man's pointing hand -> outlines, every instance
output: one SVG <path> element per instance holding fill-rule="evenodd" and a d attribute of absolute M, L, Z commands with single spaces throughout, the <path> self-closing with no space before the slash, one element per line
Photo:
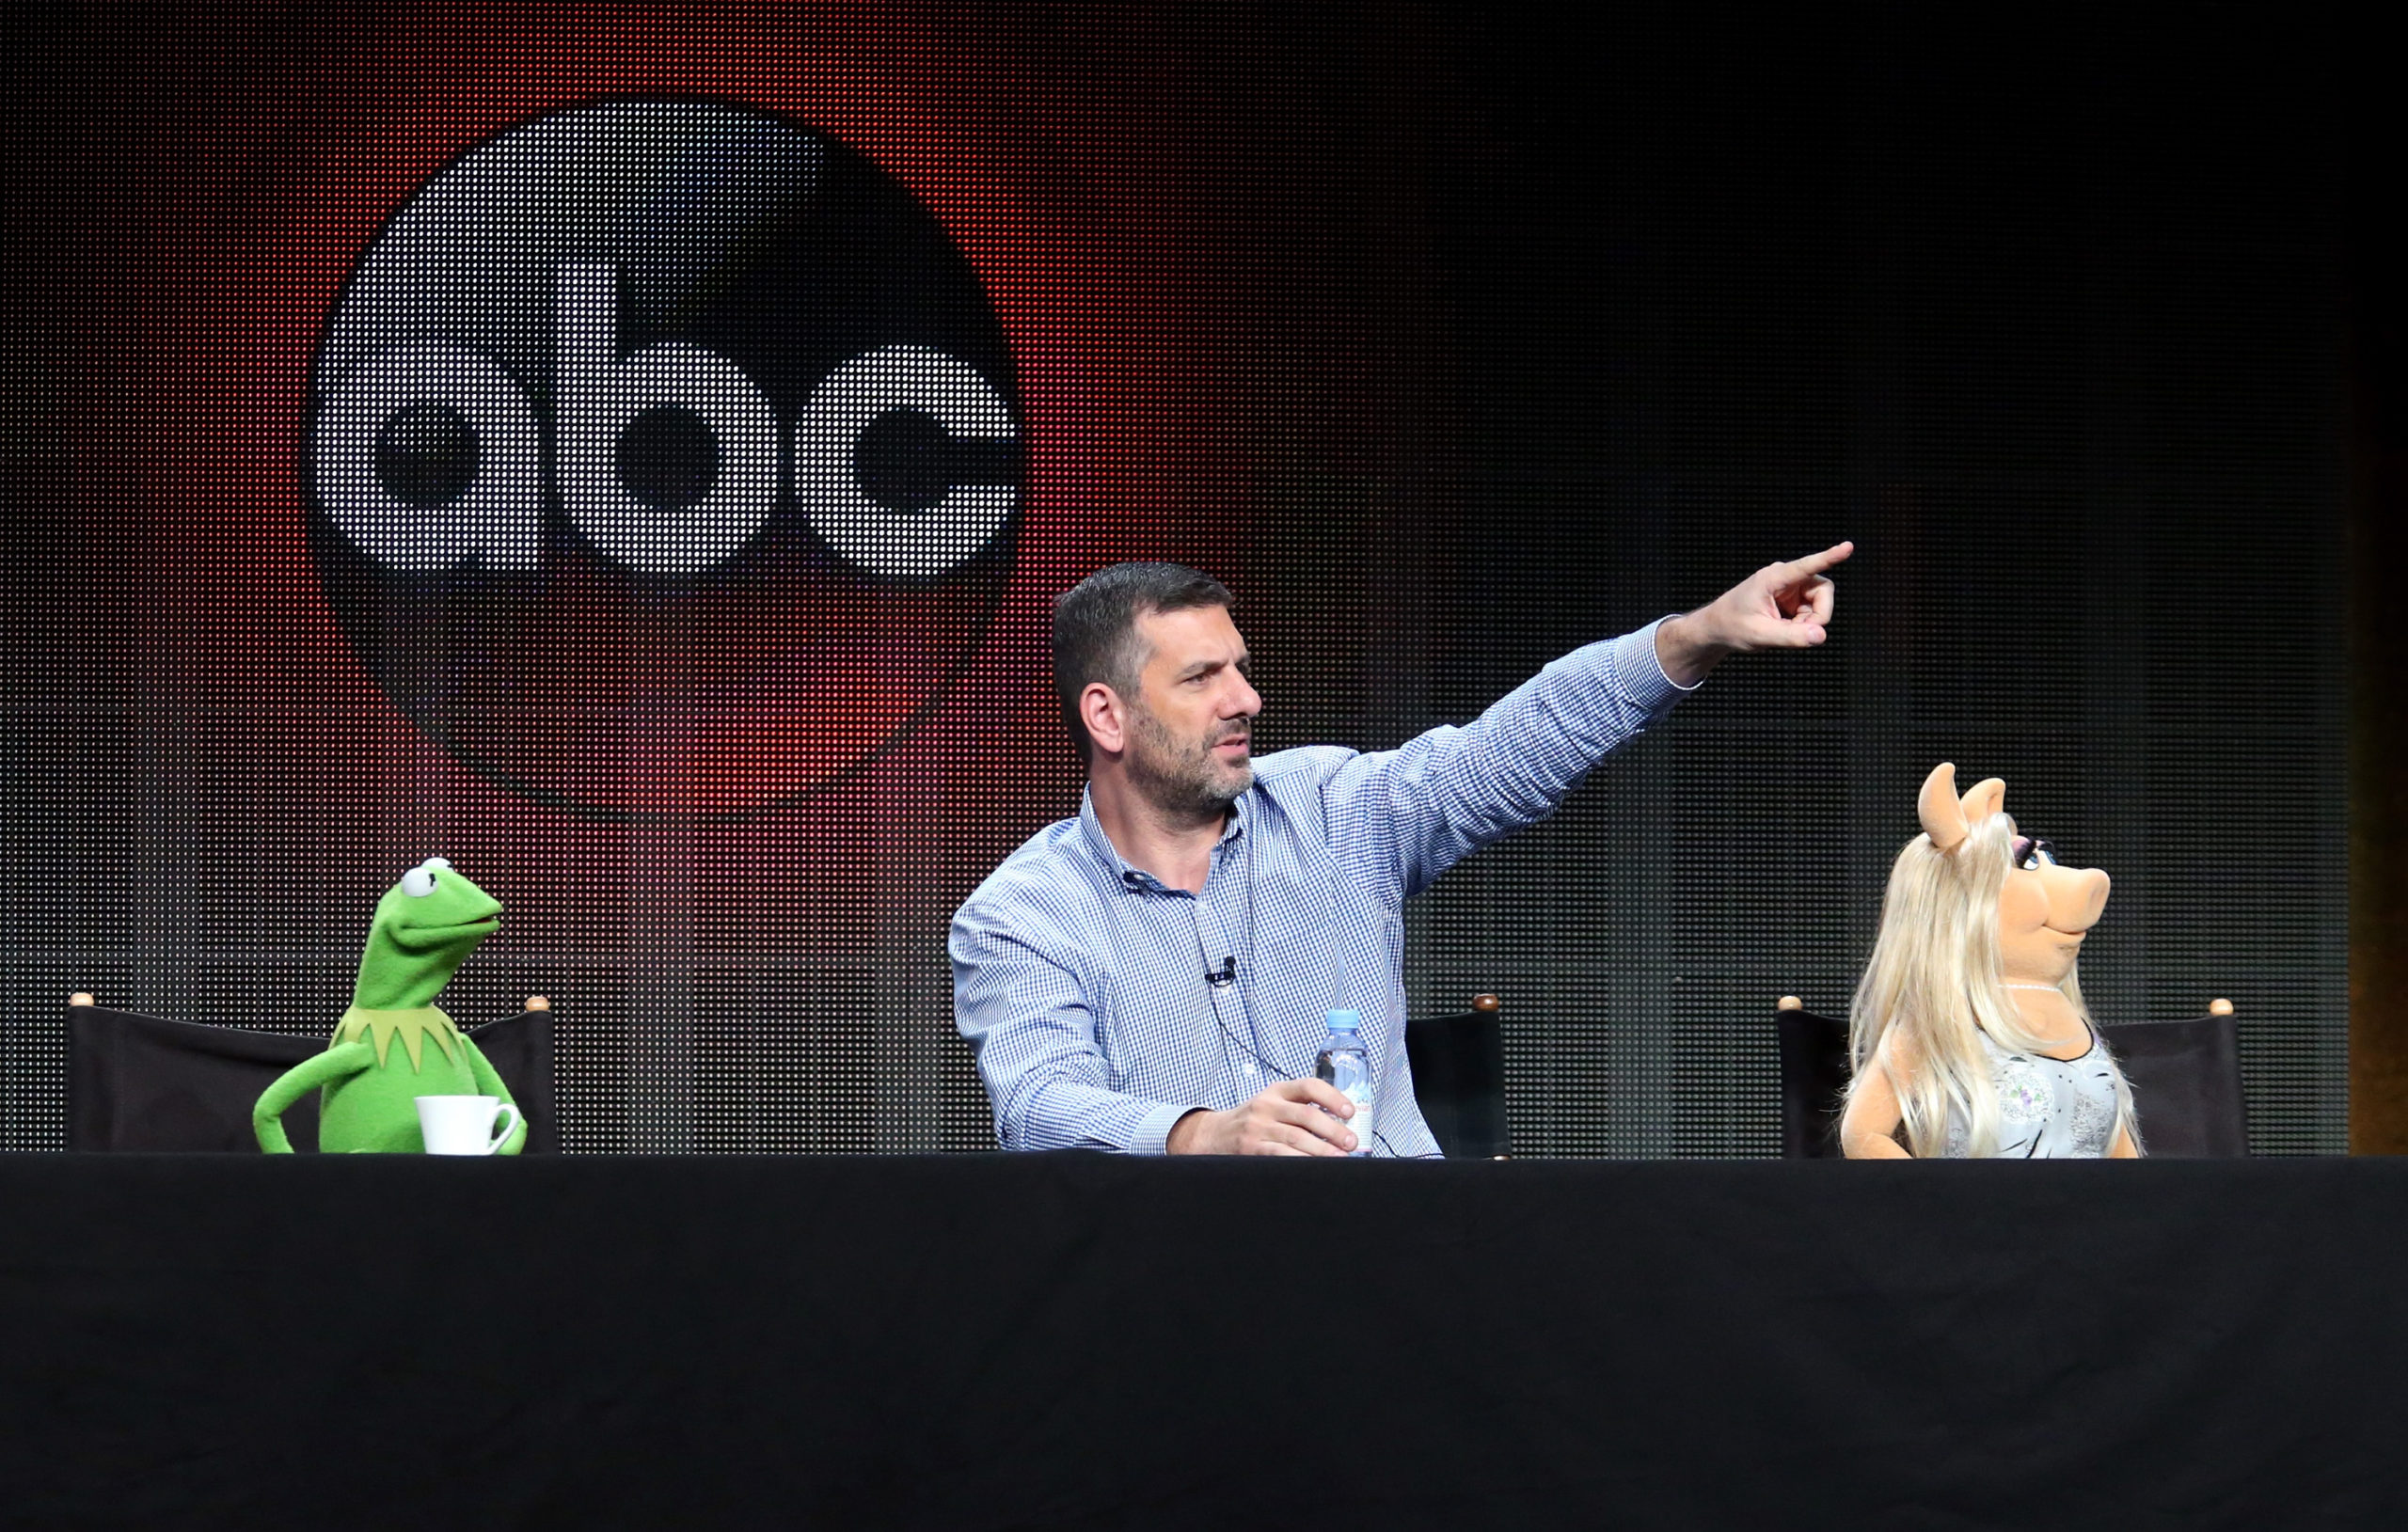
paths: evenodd
<path fill-rule="evenodd" d="M 1768 564 L 1697 611 L 1666 620 L 1657 627 L 1656 655 L 1668 677 L 1683 687 L 1697 685 L 1725 655 L 1773 649 L 1807 648 L 1823 643 L 1834 609 L 1835 583 L 1825 573 L 1852 555 L 1853 542 L 1845 542 L 1796 561 Z"/>

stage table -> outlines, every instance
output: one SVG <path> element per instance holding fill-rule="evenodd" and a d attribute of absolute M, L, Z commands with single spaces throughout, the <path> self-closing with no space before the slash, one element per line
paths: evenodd
<path fill-rule="evenodd" d="M 1925 1164 L 1540 1161 L 1417 1163 L 1134 1160 L 1069 1153 L 1029 1157 L 358 1159 L 26 1155 L 0 1157 L 0 1517 L 10 1525 L 646 1526 L 1046 1527 L 2273 1527 L 2408 1525 L 2408 1162 L 2381 1161 Z"/>

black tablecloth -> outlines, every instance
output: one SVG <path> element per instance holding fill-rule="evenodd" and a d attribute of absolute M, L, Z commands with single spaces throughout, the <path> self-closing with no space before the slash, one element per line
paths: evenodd
<path fill-rule="evenodd" d="M 0 1157 L 0 1515 L 14 1524 L 458 1526 L 1522 1526 L 2273 1527 L 2408 1524 L 2408 1163 L 2368 1161 L 2028 1164 L 1146 1161 L 1070 1155 L 904 1159 L 325 1159 Z"/>

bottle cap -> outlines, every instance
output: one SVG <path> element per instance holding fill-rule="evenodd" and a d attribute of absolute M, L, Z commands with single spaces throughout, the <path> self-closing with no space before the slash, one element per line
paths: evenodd
<path fill-rule="evenodd" d="M 1327 1012 L 1326 1025 L 1331 1032 L 1354 1032 L 1358 1030 L 1360 1022 L 1359 1013 L 1351 1009 L 1332 1009 Z"/>

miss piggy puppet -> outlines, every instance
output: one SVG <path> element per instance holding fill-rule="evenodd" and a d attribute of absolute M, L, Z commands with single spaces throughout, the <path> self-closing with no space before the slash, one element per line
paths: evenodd
<path fill-rule="evenodd" d="M 1851 1158 L 2130 1158 L 2140 1152 L 2129 1086 L 2084 1008 L 2076 975 L 2076 954 L 2109 896 L 2106 873 L 2058 866 L 2048 842 L 2023 837 L 2003 808 L 2004 782 L 1988 779 L 1957 798 L 1952 764 L 1931 772 L 1920 795 L 1922 833 L 1905 846 L 1893 867 L 1873 954 L 1851 1007 L 1850 1057 L 1853 1074 L 1841 1124 L 1842 1150 Z"/>

